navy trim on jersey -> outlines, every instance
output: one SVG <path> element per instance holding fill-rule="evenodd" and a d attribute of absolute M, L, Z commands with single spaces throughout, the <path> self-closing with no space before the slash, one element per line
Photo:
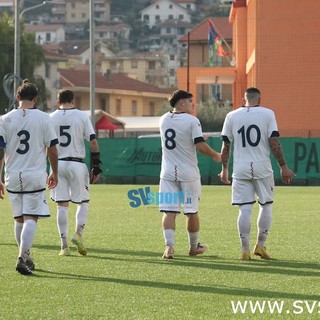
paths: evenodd
<path fill-rule="evenodd" d="M 200 143 L 201 142 L 205 142 L 204 138 L 202 137 L 198 137 L 194 139 L 194 144 Z"/>
<path fill-rule="evenodd" d="M 35 193 L 42 192 L 46 190 L 46 188 L 41 189 L 32 191 L 12 191 L 8 189 L 7 188 L 7 192 L 15 194 L 26 194 Z"/>
<path fill-rule="evenodd" d="M 258 201 L 259 204 L 263 206 L 264 205 L 273 203 L 273 201 L 268 201 L 264 203 L 262 203 Z"/>
<path fill-rule="evenodd" d="M 222 141 L 229 143 L 230 143 L 230 141 L 228 137 L 224 135 L 221 136 Z"/>
<path fill-rule="evenodd" d="M 90 141 L 96 139 L 96 135 L 95 134 L 91 134 L 90 137 Z"/>
<path fill-rule="evenodd" d="M 280 135 L 278 131 L 273 131 L 270 137 L 279 137 Z"/>
<path fill-rule="evenodd" d="M 232 203 L 232 205 L 238 205 L 239 206 L 249 204 L 253 204 L 257 201 L 253 200 L 255 201 L 240 203 Z"/>
<path fill-rule="evenodd" d="M 160 210 L 160 212 L 161 212 L 173 213 L 180 214 L 180 211 L 172 211 L 164 210 Z"/>
<path fill-rule="evenodd" d="M 6 142 L 5 144 L 4 140 L 2 136 L 0 136 L 0 146 L 1 148 L 5 148 L 6 146 Z"/>
<path fill-rule="evenodd" d="M 52 147 L 58 144 L 59 144 L 59 143 L 58 139 L 55 139 L 50 142 L 50 146 L 48 147 Z"/>

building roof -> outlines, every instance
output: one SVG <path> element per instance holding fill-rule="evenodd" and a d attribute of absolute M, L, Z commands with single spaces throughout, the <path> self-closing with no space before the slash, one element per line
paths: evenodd
<path fill-rule="evenodd" d="M 138 80 L 133 79 L 121 73 L 113 74 L 112 73 L 106 76 L 103 75 L 99 72 L 97 72 L 95 78 L 95 89 L 112 90 L 122 90 L 138 92 L 143 92 L 157 94 L 163 94 L 165 98 L 168 94 L 168 90 L 156 87 L 156 86 L 142 82 Z M 61 69 L 59 69 L 60 74 L 62 83 L 62 86 L 69 87 L 75 87 L 90 88 L 90 74 L 88 70 Z"/>
<path fill-rule="evenodd" d="M 216 32 L 220 34 L 225 40 L 229 40 L 232 39 L 232 26 L 229 22 L 229 19 L 225 17 L 220 17 L 216 18 L 208 18 L 203 21 L 192 29 L 190 32 L 190 41 L 193 42 L 199 42 L 208 41 L 208 20 L 210 19 L 214 26 L 216 30 Z M 181 42 L 187 42 L 188 40 L 188 36 L 187 34 L 185 35 L 178 40 Z"/>
<path fill-rule="evenodd" d="M 25 24 L 24 27 L 26 32 L 54 32 L 61 28 L 63 28 L 63 25 L 61 24 L 55 24 L 41 25 Z"/>
<path fill-rule="evenodd" d="M 130 26 L 128 24 L 122 23 L 117 23 L 119 24 L 114 24 L 102 25 L 96 26 L 95 29 L 96 32 L 105 31 L 116 31 L 126 29 L 130 29 Z"/>

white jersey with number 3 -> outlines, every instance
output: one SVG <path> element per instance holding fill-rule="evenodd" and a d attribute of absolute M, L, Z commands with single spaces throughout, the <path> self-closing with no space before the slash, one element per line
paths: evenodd
<path fill-rule="evenodd" d="M 253 107 L 241 107 L 229 113 L 226 117 L 221 135 L 223 139 L 228 138 L 228 140 L 234 144 L 234 150 L 233 177 L 240 179 L 259 179 L 264 178 L 273 173 L 270 158 L 270 148 L 268 139 L 273 135 L 275 136 L 279 136 L 277 125 L 274 112 L 271 110 L 261 106 L 255 106 Z"/>
<path fill-rule="evenodd" d="M 46 154 L 47 148 L 58 143 L 52 122 L 48 114 L 37 109 L 14 109 L 0 118 L 0 133 L 6 145 L 5 154 L 5 161 L 6 183 L 7 189 L 16 192 L 25 192 L 37 190 L 46 187 L 46 171 L 47 165 Z"/>
<path fill-rule="evenodd" d="M 162 152 L 162 158 L 160 178 L 165 180 L 178 181 L 193 181 L 199 179 L 200 175 L 195 144 L 195 139 L 203 137 L 201 125 L 199 121 L 195 116 L 185 113 L 178 113 L 168 112 L 160 118 L 160 129 Z"/>

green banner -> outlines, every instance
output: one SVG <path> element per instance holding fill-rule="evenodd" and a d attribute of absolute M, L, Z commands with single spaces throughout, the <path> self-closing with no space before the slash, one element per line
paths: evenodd
<path fill-rule="evenodd" d="M 144 138 L 140 139 L 118 138 L 111 139 L 99 138 L 98 140 L 101 154 L 102 168 L 102 177 L 105 182 L 134 183 L 139 179 L 143 181 L 158 181 L 161 163 L 161 145 L 160 138 Z M 296 175 L 295 180 L 302 184 L 309 184 L 305 181 L 320 181 L 320 166 L 319 162 L 320 142 L 320 138 L 280 138 L 281 142 L 289 168 L 294 171 Z M 215 183 L 219 181 L 218 176 L 221 170 L 221 164 L 217 163 L 212 159 L 198 153 L 198 161 L 203 183 Z M 221 151 L 221 139 L 214 137 L 210 137 L 206 142 L 217 151 Z M 271 156 L 276 181 L 280 179 L 280 171 L 275 159 Z M 229 171 L 231 176 L 232 170 L 232 156 Z M 89 164 L 88 157 L 86 162 Z M 146 178 L 155 178 L 150 180 Z"/>

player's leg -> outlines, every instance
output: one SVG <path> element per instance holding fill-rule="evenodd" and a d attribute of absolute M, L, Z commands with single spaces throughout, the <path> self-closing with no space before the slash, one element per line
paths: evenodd
<path fill-rule="evenodd" d="M 259 200 L 259 214 L 257 220 L 258 235 L 257 236 L 257 242 L 254 249 L 254 254 L 259 256 L 264 259 L 271 259 L 270 255 L 266 252 L 265 244 L 269 231 L 271 227 L 272 219 L 272 210 L 274 195 L 274 180 L 273 175 L 271 175 L 264 179 L 259 180 L 255 181 L 255 186 L 256 190 Z"/>
<path fill-rule="evenodd" d="M 175 234 L 175 221 L 177 213 L 173 212 L 163 212 L 162 221 L 162 226 L 163 234 L 165 245 L 165 251 L 163 255 L 163 258 L 168 259 L 173 259 L 174 257 Z"/>
<path fill-rule="evenodd" d="M 60 238 L 60 242 L 61 248 L 59 255 L 62 256 L 69 256 L 71 253 L 70 249 L 68 245 L 68 232 L 69 228 L 68 217 L 68 213 L 69 203 L 67 202 L 58 202 L 57 205 L 57 226 Z"/>
<path fill-rule="evenodd" d="M 83 233 L 88 220 L 89 208 L 89 175 L 87 167 L 84 163 L 72 162 L 72 160 L 69 164 L 69 171 L 72 176 L 69 180 L 70 187 L 71 201 L 77 203 L 75 232 L 71 240 L 73 244 L 75 244 L 78 252 L 82 255 L 87 255 L 87 250 L 84 243 Z"/>
<path fill-rule="evenodd" d="M 237 227 L 242 249 L 242 259 L 245 260 L 250 260 L 250 244 L 251 222 L 251 218 L 253 206 L 252 204 L 246 204 L 242 205 L 239 205 L 239 213 L 237 221 Z"/>
<path fill-rule="evenodd" d="M 189 256 L 195 256 L 199 254 L 203 254 L 207 249 L 207 245 L 203 244 L 200 244 L 199 240 L 200 228 L 200 222 L 198 213 L 199 203 L 201 196 L 201 183 L 200 178 L 196 180 L 191 182 L 182 182 L 181 187 L 184 197 L 184 204 L 183 202 L 184 209 L 184 213 L 186 216 L 186 228 L 188 236 L 189 248 Z"/>
<path fill-rule="evenodd" d="M 164 253 L 162 257 L 166 259 L 174 259 L 175 234 L 175 227 L 176 215 L 180 213 L 180 198 L 175 199 L 177 200 L 169 203 L 163 200 L 167 198 L 173 199 L 175 194 L 181 193 L 180 184 L 176 182 L 161 179 L 159 186 L 159 194 L 164 195 L 158 199 L 163 201 L 159 202 L 159 210 L 163 213 L 162 220 L 162 226 L 163 236 L 165 244 L 165 249 Z M 170 198 L 165 196 L 170 192 Z"/>
<path fill-rule="evenodd" d="M 233 179 L 232 188 L 232 204 L 239 206 L 239 213 L 237 221 L 237 227 L 242 249 L 241 258 L 243 260 L 251 260 L 250 251 L 250 244 L 251 222 L 251 218 L 253 207 L 254 202 L 255 204 L 255 198 L 254 187 L 251 180 L 245 180 Z"/>

